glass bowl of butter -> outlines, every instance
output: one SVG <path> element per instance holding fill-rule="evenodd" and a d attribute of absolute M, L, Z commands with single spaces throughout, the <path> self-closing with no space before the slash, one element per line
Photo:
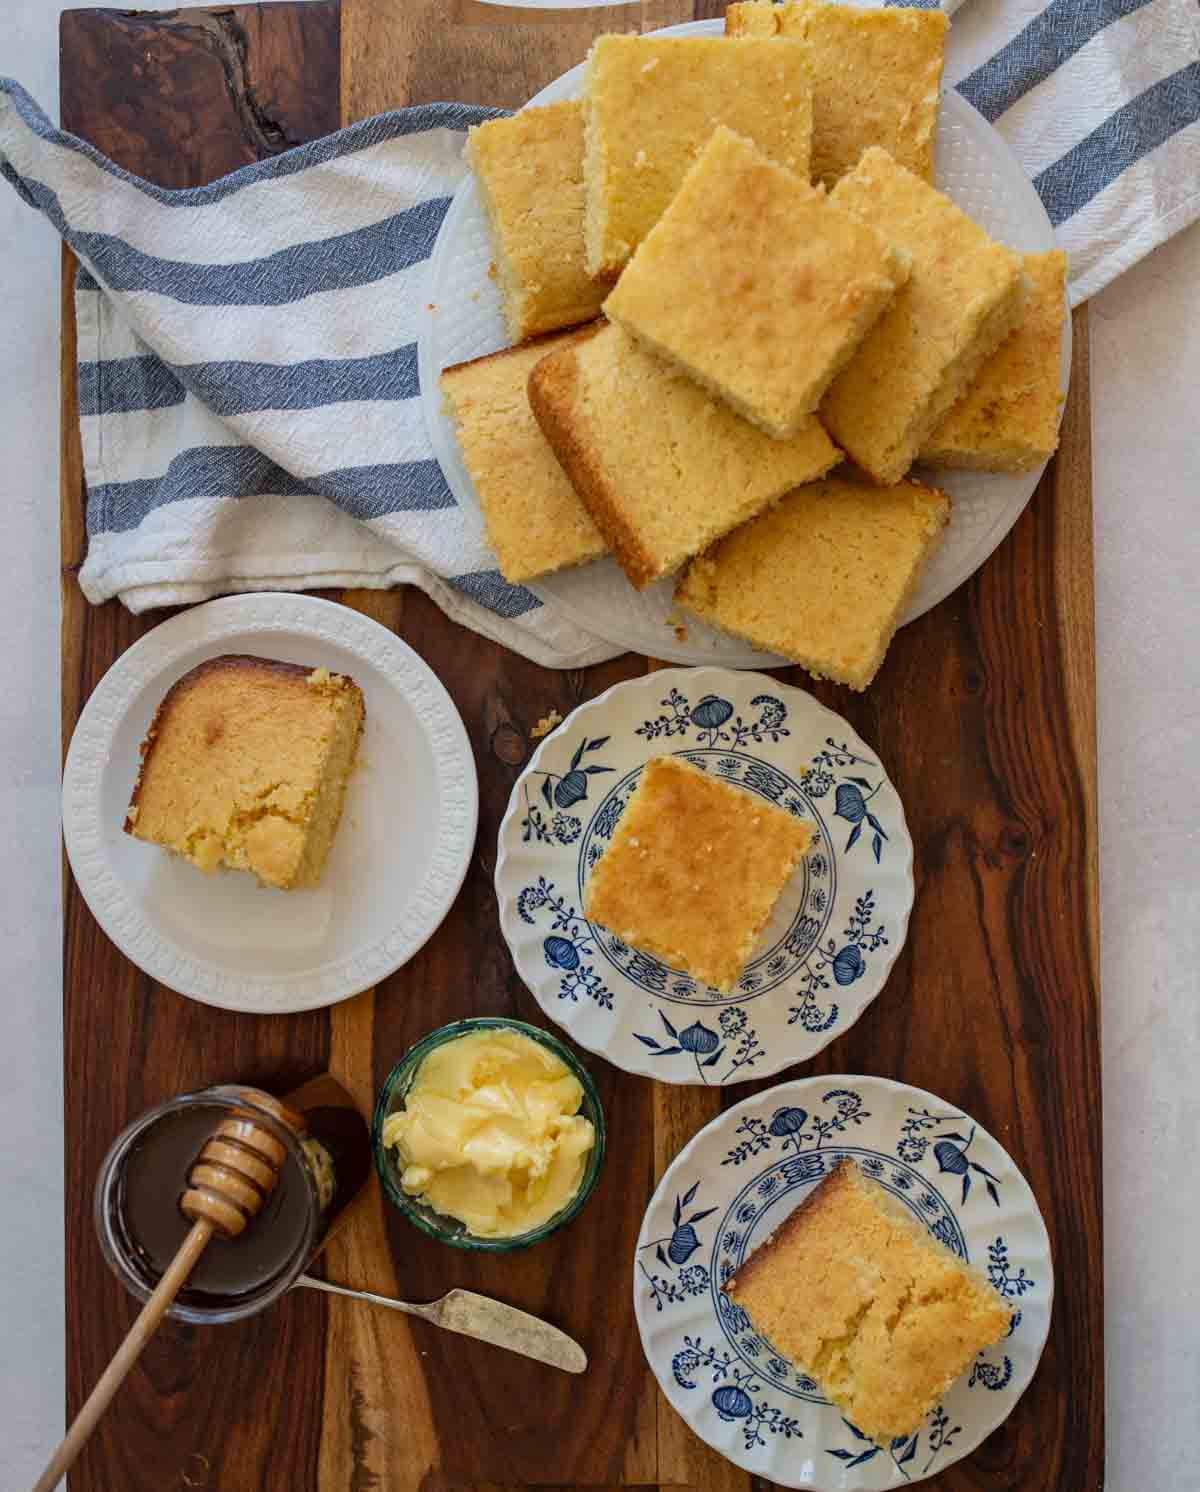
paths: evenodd
<path fill-rule="evenodd" d="M 372 1134 L 374 1158 L 386 1197 L 422 1231 L 453 1246 L 477 1251 L 502 1252 L 533 1245 L 570 1221 L 584 1205 L 598 1178 L 605 1150 L 605 1116 L 591 1076 L 571 1049 L 545 1031 L 516 1020 L 478 1016 L 438 1028 L 409 1049 L 387 1077 L 376 1106 Z"/>

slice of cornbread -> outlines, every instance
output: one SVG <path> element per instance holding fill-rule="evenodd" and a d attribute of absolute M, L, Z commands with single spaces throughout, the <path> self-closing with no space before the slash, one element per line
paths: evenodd
<path fill-rule="evenodd" d="M 317 884 L 340 820 L 346 783 L 353 766 L 364 719 L 363 693 L 348 676 L 257 657 L 229 654 L 202 663 L 177 681 L 160 703 L 141 748 L 141 764 L 124 825 L 126 833 L 182 855 L 205 872 L 224 867 L 252 872 L 264 884 L 285 890 Z"/>
<path fill-rule="evenodd" d="M 906 473 L 925 441 L 1021 317 L 1028 289 L 1019 256 L 998 244 L 942 194 L 899 165 L 884 150 L 873 146 L 834 190 L 830 200 L 875 226 L 911 255 L 911 275 L 827 392 L 820 408 L 821 421 L 855 461 L 879 483 L 895 483 Z"/>
<path fill-rule="evenodd" d="M 583 106 L 577 99 L 524 110 L 508 118 L 492 120 L 469 130 L 465 155 L 475 174 L 488 221 L 506 321 L 513 341 L 594 319 L 608 287 L 596 284 L 586 272 L 584 260 Z"/>
<path fill-rule="evenodd" d="M 678 604 L 720 628 L 794 660 L 818 678 L 828 678 L 860 691 L 875 678 L 902 612 L 928 556 L 939 543 L 950 512 L 950 501 L 943 493 L 909 480 L 885 489 L 832 478 L 797 489 L 765 513 L 732 533 L 689 565 L 674 594 Z"/>
<path fill-rule="evenodd" d="M 719 125 L 669 207 L 640 245 L 604 306 L 606 314 L 777 439 L 793 437 L 909 274 L 909 258 L 853 213 L 838 208 L 823 191 L 771 161 L 748 140 Z"/>
<path fill-rule="evenodd" d="M 604 541 L 539 428 L 529 404 L 527 386 L 532 367 L 553 350 L 570 344 L 581 333 L 569 332 L 546 336 L 488 356 L 445 369 L 439 383 L 448 412 L 455 422 L 460 447 L 482 508 L 489 542 L 504 578 L 515 585 L 554 570 L 592 560 L 607 550 Z"/>
<path fill-rule="evenodd" d="M 900 8 L 872 9 L 802 0 L 777 5 L 750 0 L 726 8 L 726 35 L 733 37 L 779 37 L 803 40 L 808 47 L 813 79 L 812 179 L 830 187 L 857 163 L 865 148 L 882 145 L 899 162 L 927 181 L 933 181 L 938 104 L 948 20 L 941 10 Z"/>
<path fill-rule="evenodd" d="M 987 1280 L 938 1241 L 899 1203 L 848 1159 L 843 1159 L 740 1268 L 725 1286 L 725 1295 L 744 1310 L 774 1349 L 812 1379 L 863 1434 L 882 1443 L 911 1435 L 949 1387 L 982 1350 L 1002 1339 L 1011 1327 L 1012 1311 Z"/>
<path fill-rule="evenodd" d="M 813 826 L 769 802 L 711 776 L 683 758 L 667 756 L 648 761 L 607 848 L 595 866 L 585 889 L 584 914 L 616 934 L 621 940 L 724 992 L 732 989 L 787 882 L 813 840 Z"/>
<path fill-rule="evenodd" d="M 640 589 L 674 570 L 731 529 L 749 519 L 796 484 L 823 474 L 839 461 L 839 453 L 814 417 L 789 441 L 774 440 L 718 402 L 684 374 L 638 344 L 620 327 L 607 325 L 595 335 L 555 351 L 538 363 L 530 374 L 529 395 L 534 414 L 560 462 L 631 582 Z"/>
<path fill-rule="evenodd" d="M 920 460 L 932 465 L 1015 472 L 1035 468 L 1048 461 L 1058 445 L 1058 412 L 1061 401 L 1060 382 L 1061 337 L 1065 308 L 1066 255 L 1061 251 L 1024 255 L 1023 267 L 1032 289 L 1020 322 L 920 449 Z"/>
<path fill-rule="evenodd" d="M 588 56 L 585 83 L 586 264 L 591 275 L 616 275 L 670 202 L 687 171 L 717 125 L 723 123 L 754 141 L 768 156 L 807 179 L 812 125 L 811 82 L 803 44 L 748 39 L 732 44 L 720 37 L 647 37 L 608 34 L 597 39 Z"/>

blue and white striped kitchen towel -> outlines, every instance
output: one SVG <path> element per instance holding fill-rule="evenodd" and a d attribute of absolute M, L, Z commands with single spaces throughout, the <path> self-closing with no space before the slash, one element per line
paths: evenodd
<path fill-rule="evenodd" d="M 615 652 L 499 578 L 474 514 L 459 511 L 433 457 L 419 409 L 415 339 L 429 253 L 450 197 L 463 176 L 462 132 L 488 111 L 457 105 L 432 105 L 383 115 L 200 188 L 170 193 L 136 180 L 52 125 L 17 85 L 0 81 L 0 172 L 52 220 L 86 265 L 77 289 L 81 421 L 87 482 L 89 551 L 79 580 L 92 602 L 118 596 L 135 611 L 241 590 L 417 583 L 452 617 L 546 665 L 579 666 Z M 1071 261 L 1071 297 L 1078 304 L 1200 213 L 1200 47 L 1195 0 L 970 0 L 955 17 L 946 76 L 1006 137 L 1036 184 Z"/>
<path fill-rule="evenodd" d="M 1003 0 L 969 0 L 955 16 L 945 76 L 1006 138 L 1041 196 L 1062 247 L 1069 251 L 1071 303 L 1080 305 L 1174 233 L 1200 217 L 1200 13 L 1195 0 Z"/>
<path fill-rule="evenodd" d="M 450 198 L 463 176 L 463 131 L 495 111 L 439 104 L 380 116 L 196 190 L 164 191 L 129 176 L 82 142 L 56 130 L 18 86 L 0 81 L 0 172 L 52 221 L 84 263 L 76 285 L 81 433 L 86 480 L 88 549 L 79 584 L 93 603 L 117 596 L 135 612 L 236 591 L 417 584 L 452 618 L 550 667 L 583 666 L 619 653 L 501 578 L 475 513 L 459 510 L 434 458 L 419 408 L 416 337 L 428 257 Z"/>

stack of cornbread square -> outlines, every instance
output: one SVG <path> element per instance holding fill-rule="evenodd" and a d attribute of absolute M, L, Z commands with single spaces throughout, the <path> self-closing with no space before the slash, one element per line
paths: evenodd
<path fill-rule="evenodd" d="M 908 598 L 950 518 L 950 499 L 907 475 L 915 462 L 1013 472 L 1038 467 L 1056 447 L 1065 260 L 1061 253 L 1021 256 L 994 241 L 931 184 L 946 22 L 941 11 L 859 8 L 813 0 L 745 0 L 726 11 L 726 37 L 603 36 L 591 47 L 582 98 L 486 123 L 471 132 L 467 150 L 487 212 L 512 349 L 446 370 L 441 384 L 504 576 L 516 583 L 611 552 L 637 589 L 676 574 L 676 602 L 704 620 L 859 690 L 874 678 Z"/>

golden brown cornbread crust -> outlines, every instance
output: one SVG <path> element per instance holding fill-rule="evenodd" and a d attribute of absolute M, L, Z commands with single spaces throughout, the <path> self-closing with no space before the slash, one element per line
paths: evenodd
<path fill-rule="evenodd" d="M 732 989 L 780 895 L 813 838 L 813 824 L 704 771 L 679 756 L 651 758 L 604 853 L 594 867 L 585 890 L 585 913 L 628 943 L 721 990 Z"/>
<path fill-rule="evenodd" d="M 1011 1324 L 1011 1309 L 982 1276 L 935 1239 L 849 1158 L 841 1160 L 766 1242 L 754 1251 L 724 1288 L 727 1297 L 742 1307 L 775 1349 L 813 1379 L 860 1431 L 880 1443 L 911 1434 L 978 1352 L 1002 1339 Z"/>
<path fill-rule="evenodd" d="M 792 438 L 910 272 L 910 258 L 856 214 L 842 210 L 819 189 L 769 159 L 747 138 L 719 125 L 669 206 L 639 246 L 604 307 L 605 314 L 776 439 Z"/>
<path fill-rule="evenodd" d="M 677 604 L 708 622 L 763 649 L 783 654 L 813 674 L 861 690 L 873 681 L 929 555 L 940 542 L 951 511 L 946 494 L 909 479 L 886 489 L 833 477 L 798 488 L 766 512 L 724 538 L 689 565 L 674 592 Z"/>
<path fill-rule="evenodd" d="M 899 165 L 883 150 L 873 146 L 838 184 L 830 199 L 876 226 L 912 256 L 912 274 L 826 393 L 820 408 L 821 420 L 856 463 L 878 483 L 893 484 L 909 469 L 926 438 L 1020 317 L 1029 288 L 1019 256 L 996 242 L 941 193 Z"/>
<path fill-rule="evenodd" d="M 919 459 L 931 465 L 1001 471 L 1030 470 L 1048 461 L 1058 444 L 1058 413 L 1063 399 L 1060 389 L 1061 337 L 1066 308 L 1067 257 L 1060 249 L 1045 253 L 1024 255 L 1023 269 L 1033 288 L 1020 321 L 921 447 Z"/>
<path fill-rule="evenodd" d="M 608 324 L 587 341 L 553 352 L 533 369 L 529 384 L 530 404 L 550 444 L 632 583 L 639 588 L 680 567 L 688 558 L 771 503 L 798 482 L 812 479 L 837 464 L 838 451 L 814 417 L 789 441 L 775 441 L 731 411 L 668 363 L 642 348 L 619 327 Z"/>
<path fill-rule="evenodd" d="M 655 559 L 641 544 L 614 500 L 597 451 L 579 437 L 577 427 L 571 416 L 578 385 L 578 367 L 572 355 L 549 355 L 537 364 L 529 375 L 528 396 L 532 410 L 551 447 L 608 546 L 635 587 L 642 588 L 658 577 Z M 593 336 L 606 325 L 601 321 L 588 331 Z"/>
<path fill-rule="evenodd" d="M 860 8 L 851 4 L 826 4 L 813 0 L 773 5 L 752 0 L 726 8 L 725 33 L 732 37 L 779 37 L 803 40 L 807 46 L 814 80 L 812 178 L 830 187 L 855 164 L 866 147 L 881 144 L 903 165 L 931 183 L 934 177 L 934 155 L 939 93 L 949 21 L 940 9 Z"/>
<path fill-rule="evenodd" d="M 438 383 L 456 429 L 460 450 L 479 499 L 488 539 L 505 579 L 516 585 L 563 567 L 587 562 L 606 552 L 604 540 L 543 435 L 528 402 L 528 377 L 534 366 L 549 353 L 592 335 L 591 327 L 572 331 L 551 333 L 444 370 Z"/>
<path fill-rule="evenodd" d="M 201 664 L 177 681 L 160 702 L 140 750 L 140 766 L 123 827 L 129 835 L 176 852 L 207 871 L 220 865 L 253 872 L 263 883 L 285 889 L 317 882 L 340 818 L 346 780 L 352 768 L 364 719 L 362 691 L 349 676 L 248 655 L 225 655 Z"/>
<path fill-rule="evenodd" d="M 144 780 L 164 724 L 175 714 L 183 700 L 213 675 L 238 675 L 244 671 L 277 673 L 280 677 L 306 678 L 313 672 L 312 668 L 248 655 L 223 655 L 197 665 L 173 684 L 159 703 L 145 737 L 139 747 L 139 767 L 123 826 L 124 832 L 133 834 L 140 811 Z"/>
<path fill-rule="evenodd" d="M 510 337 L 514 342 L 593 319 L 608 287 L 591 281 L 584 264 L 583 105 L 576 99 L 523 110 L 508 118 L 488 121 L 469 130 L 465 155 L 475 174 L 488 221 Z"/>
<path fill-rule="evenodd" d="M 799 43 L 707 37 L 599 36 L 589 52 L 585 76 L 585 237 L 587 270 L 594 276 L 618 272 L 676 193 L 684 176 L 717 124 L 724 123 L 751 139 L 772 158 L 807 178 L 812 128 L 812 81 L 804 49 Z"/>

